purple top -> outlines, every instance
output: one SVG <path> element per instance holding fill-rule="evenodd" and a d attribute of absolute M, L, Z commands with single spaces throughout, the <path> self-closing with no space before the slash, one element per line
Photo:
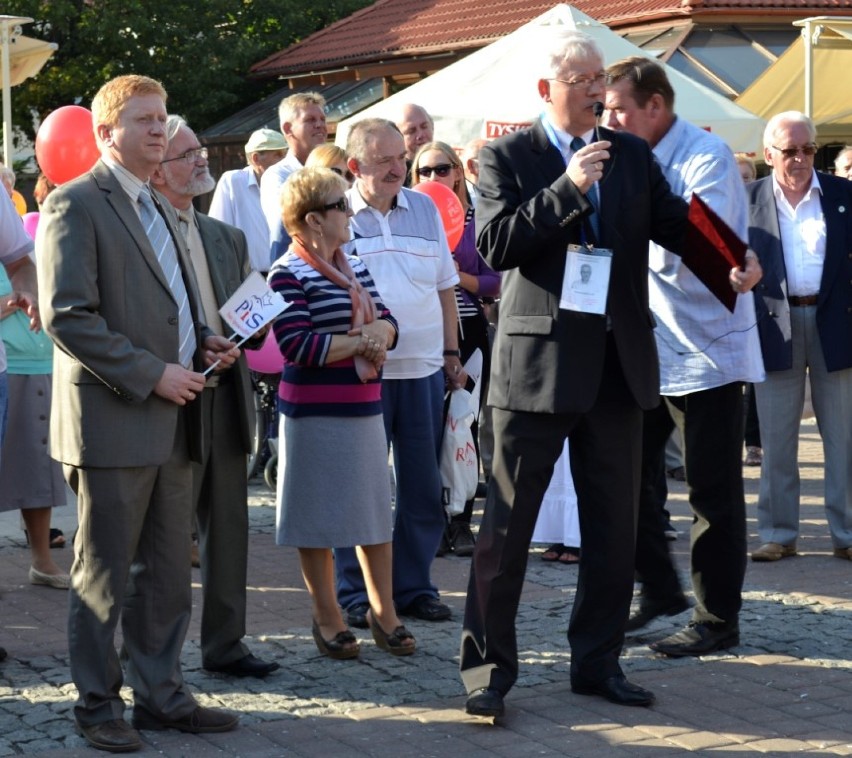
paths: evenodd
<path fill-rule="evenodd" d="M 500 293 L 501 276 L 491 268 L 477 251 L 475 239 L 475 226 L 472 213 L 466 224 L 461 238 L 453 253 L 454 257 L 458 264 L 460 271 L 477 277 L 479 284 L 478 294 L 474 295 L 457 285 L 457 299 L 460 294 L 463 303 L 472 305 L 477 297 L 495 297 Z"/>

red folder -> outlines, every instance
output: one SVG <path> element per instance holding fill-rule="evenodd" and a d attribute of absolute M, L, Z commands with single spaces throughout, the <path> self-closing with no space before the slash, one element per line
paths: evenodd
<path fill-rule="evenodd" d="M 688 217 L 689 222 L 684 245 L 679 252 L 684 263 L 730 312 L 734 312 L 736 304 L 737 294 L 732 288 L 729 279 L 731 268 L 744 268 L 747 246 L 730 228 L 697 194 L 693 193 L 689 206 Z"/>

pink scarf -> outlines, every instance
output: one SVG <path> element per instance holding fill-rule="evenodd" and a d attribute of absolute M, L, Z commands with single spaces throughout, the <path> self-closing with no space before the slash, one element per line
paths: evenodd
<path fill-rule="evenodd" d="M 293 238 L 290 249 L 294 254 L 329 280 L 349 291 L 352 305 L 351 326 L 353 330 L 359 329 L 363 324 L 375 321 L 378 313 L 370 294 L 359 282 L 342 250 L 338 247 L 333 254 L 333 265 L 314 253 L 299 238 Z M 378 372 L 372 363 L 360 355 L 353 356 L 355 368 L 360 380 L 366 382 L 378 377 Z"/>

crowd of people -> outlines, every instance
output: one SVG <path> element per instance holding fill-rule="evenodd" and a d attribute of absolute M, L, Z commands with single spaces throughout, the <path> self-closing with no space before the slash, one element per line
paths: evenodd
<path fill-rule="evenodd" d="M 499 718 L 520 672 L 515 624 L 532 539 L 554 541 L 545 559 L 579 565 L 568 634 L 571 690 L 623 705 L 650 706 L 656 699 L 619 665 L 626 632 L 691 605 L 669 552 L 660 476 L 665 480 L 665 447 L 675 427 L 680 439 L 693 525 L 689 531 L 692 617 L 680 631 L 650 644 L 666 657 L 696 656 L 737 646 L 747 554 L 742 459 L 745 385 L 752 386 L 761 455 L 758 527 L 762 544 L 751 556 L 757 562 L 795 556 L 800 517 L 796 443 L 806 381 L 810 387 L 826 457 L 826 514 L 836 557 L 852 561 L 852 148 L 837 155 L 837 177 L 815 172 L 816 133 L 810 118 L 795 112 L 777 114 L 765 127 L 763 158 L 771 173 L 760 180 L 719 138 L 677 117 L 674 92 L 660 64 L 630 57 L 605 68 L 602 51 L 588 35 L 564 31 L 543 51 L 539 91 L 542 116 L 530 128 L 458 151 L 435 135 L 432 117 L 412 103 L 396 121 L 367 117 L 351 126 L 345 147 L 328 145 L 325 100 L 303 92 L 283 100 L 279 128 L 255 131 L 245 146 L 247 167 L 211 177 L 207 154 L 191 126 L 167 111 L 164 86 L 146 76 L 121 75 L 102 86 L 91 105 L 101 159 L 89 173 L 52 191 L 43 202 L 36 255 L 5 193 L 0 193 L 4 351 L 0 345 L 0 427 L 10 430 L 0 458 L 0 508 L 22 508 L 34 560 L 31 582 L 69 590 L 68 649 L 77 694 L 74 726 L 89 744 L 111 753 L 142 747 L 139 730 L 175 729 L 196 734 L 237 728 L 239 715 L 201 706 L 186 686 L 179 661 L 191 611 L 191 535 L 197 535 L 202 587 L 201 652 L 204 669 L 237 677 L 267 677 L 279 664 L 256 657 L 245 644 L 248 550 L 246 458 L 251 438 L 252 388 L 245 353 L 230 338 L 218 311 L 254 269 L 288 306 L 242 347 L 257 349 L 269 337 L 285 362 L 278 390 L 280 451 L 277 494 L 276 544 L 297 548 L 318 652 L 333 659 L 356 659 L 361 645 L 351 628 L 368 629 L 380 649 L 399 657 L 419 649 L 402 617 L 439 623 L 452 617 L 430 573 L 436 555 L 472 556 L 459 653 L 468 714 Z M 473 497 L 449 520 L 443 506 L 439 459 L 446 393 L 471 386 L 464 365 L 476 349 L 484 358 L 482 424 L 473 426 L 477 455 L 487 476 L 479 535 L 472 529 Z M 684 262 L 694 238 L 688 203 L 695 192 L 748 247 L 742 262 L 711 283 Z M 62 503 L 58 464 L 77 499 L 78 528 L 70 576 L 49 559 L 50 509 Z M 459 242 L 451 250 L 436 204 L 417 186 L 435 180 L 458 199 L 465 221 Z M 22 456 L 44 459 L 43 495 L 6 486 Z M 32 435 L 34 417 L 50 415 L 49 451 Z M 216 187 L 209 215 L 192 203 Z M 120 691 L 125 682 L 134 693 L 129 721 Z M 641 586 L 638 610 L 629 615 L 637 579 Z M 118 623 L 124 632 L 121 654 L 114 647 Z"/>

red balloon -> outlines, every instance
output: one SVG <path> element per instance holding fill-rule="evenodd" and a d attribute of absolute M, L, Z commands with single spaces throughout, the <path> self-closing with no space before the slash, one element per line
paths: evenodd
<path fill-rule="evenodd" d="M 59 185 L 78 177 L 92 168 L 100 156 L 93 132 L 92 113 L 84 107 L 72 105 L 58 108 L 49 114 L 42 123 L 37 133 L 35 146 L 36 158 L 40 168 L 53 183 Z"/>
<path fill-rule="evenodd" d="M 434 202 L 439 212 L 451 252 L 456 249 L 464 230 L 465 213 L 461 202 L 457 195 L 449 188 L 434 180 L 422 182 L 414 186 L 414 190 L 430 197 Z"/>

